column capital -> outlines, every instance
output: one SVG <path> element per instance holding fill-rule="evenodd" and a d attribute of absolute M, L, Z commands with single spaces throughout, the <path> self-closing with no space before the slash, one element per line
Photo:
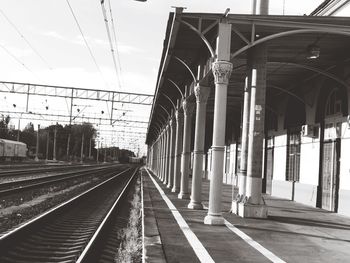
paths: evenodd
<path fill-rule="evenodd" d="M 196 102 L 199 103 L 206 103 L 210 94 L 210 87 L 206 86 L 204 86 L 196 85 L 194 88 L 194 93 L 196 97 Z"/>
<path fill-rule="evenodd" d="M 187 116 L 191 116 L 193 113 L 195 104 L 187 100 L 184 100 L 182 104 L 183 104 L 184 115 Z"/>
<path fill-rule="evenodd" d="M 175 121 L 176 121 L 174 116 L 172 116 L 169 121 L 169 124 L 171 128 L 174 126 Z"/>
<path fill-rule="evenodd" d="M 183 124 L 184 121 L 183 116 L 183 110 L 180 108 L 178 108 L 175 113 L 175 118 L 177 123 L 182 124 Z"/>
<path fill-rule="evenodd" d="M 215 82 L 215 84 L 224 84 L 228 85 L 230 76 L 231 73 L 233 68 L 233 64 L 227 61 L 215 61 L 212 65 L 212 71 L 214 76 Z"/>

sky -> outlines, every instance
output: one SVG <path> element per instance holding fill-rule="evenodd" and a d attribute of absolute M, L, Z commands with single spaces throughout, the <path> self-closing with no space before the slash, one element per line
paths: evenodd
<path fill-rule="evenodd" d="M 154 94 L 157 76 L 169 12 L 173 10 L 172 6 L 179 6 L 186 7 L 185 12 L 200 12 L 223 13 L 227 7 L 231 9 L 230 13 L 251 13 L 251 0 L 190 0 L 186 1 L 174 0 L 149 0 L 145 3 L 131 0 L 111 0 L 113 16 L 116 29 L 120 68 L 120 73 L 117 79 L 114 68 L 107 35 L 100 4 L 100 0 L 68 0 L 71 6 L 98 65 L 98 68 L 92 59 L 71 13 L 66 0 L 1 0 L 0 9 L 0 31 L 2 36 L 0 40 L 0 81 L 8 81 L 68 86 L 93 89 L 99 89 Z M 324 0 L 270 0 L 270 14 L 300 15 L 308 14 L 318 6 Z M 17 102 L 19 108 L 24 106 L 24 99 L 0 93 L 0 110 L 10 110 L 13 104 Z M 51 99 L 41 98 L 35 101 L 36 110 L 40 111 L 40 107 L 47 105 L 55 105 L 56 111 L 63 104 L 61 111 L 67 111 L 65 104 Z M 148 121 L 149 109 L 135 110 L 134 115 Z M 20 36 L 7 20 L 5 16 L 14 24 L 24 37 Z M 99 105 L 100 109 L 105 109 L 106 105 Z M 96 104 L 92 108 L 96 111 Z M 29 46 L 24 38 L 31 44 Z M 18 125 L 16 120 L 13 125 Z M 109 0 L 105 0 L 107 6 Z"/>

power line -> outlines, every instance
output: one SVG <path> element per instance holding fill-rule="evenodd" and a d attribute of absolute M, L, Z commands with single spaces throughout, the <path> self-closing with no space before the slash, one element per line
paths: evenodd
<path fill-rule="evenodd" d="M 122 85 L 123 83 L 122 69 L 121 65 L 119 53 L 118 46 L 118 42 L 117 42 L 115 26 L 113 16 L 111 5 L 111 4 L 110 0 L 108 0 L 110 15 L 111 19 L 112 29 L 114 41 L 117 57 L 118 64 L 119 66 L 119 70 L 120 74 L 119 74 Z"/>
<path fill-rule="evenodd" d="M 70 4 L 69 0 L 66 0 L 66 1 L 68 5 L 72 15 L 80 32 L 86 46 L 94 63 L 100 74 L 105 83 L 106 86 L 108 86 L 106 81 L 103 76 L 102 72 L 99 66 L 98 65 L 96 60 L 88 43 L 85 37 L 81 27 Z"/>
<path fill-rule="evenodd" d="M 117 64 L 114 51 L 112 40 L 109 27 L 107 15 L 106 10 L 104 5 L 104 1 L 101 1 L 101 7 L 107 33 L 110 46 L 110 48 L 114 65 L 114 67 L 116 75 L 118 82 L 119 89 L 121 90 L 121 84 L 120 80 L 119 75 Z"/>
<path fill-rule="evenodd" d="M 20 36 L 34 52 L 42 61 L 51 71 L 52 69 L 52 68 L 49 64 L 34 47 L 24 36 L 17 27 L 8 17 L 3 11 L 3 10 L 0 9 L 0 11 L 1 13 L 8 22 L 15 30 Z"/>
<path fill-rule="evenodd" d="M 41 79 L 27 66 L 18 58 L 13 54 L 4 46 L 1 44 L 0 43 L 0 47 L 10 56 L 17 62 L 20 64 L 27 70 L 31 73 L 39 80 Z"/>

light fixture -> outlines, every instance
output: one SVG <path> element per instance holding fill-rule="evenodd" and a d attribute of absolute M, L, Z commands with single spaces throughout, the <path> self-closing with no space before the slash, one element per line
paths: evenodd
<path fill-rule="evenodd" d="M 320 53 L 320 47 L 314 44 L 312 44 L 307 47 L 307 59 L 317 59 L 319 57 Z"/>

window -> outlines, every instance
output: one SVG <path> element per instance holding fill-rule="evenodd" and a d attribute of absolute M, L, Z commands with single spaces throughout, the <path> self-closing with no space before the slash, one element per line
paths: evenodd
<path fill-rule="evenodd" d="M 326 110 L 325 114 L 326 118 L 328 116 L 336 115 L 341 113 L 341 110 L 342 100 L 340 95 L 338 89 L 336 89 L 331 92 L 326 104 Z"/>
<path fill-rule="evenodd" d="M 300 149 L 301 137 L 300 130 L 295 130 L 297 131 L 289 131 L 287 137 L 287 153 L 286 174 L 286 180 L 289 181 L 293 181 L 297 182 L 299 181 L 300 173 Z"/>

